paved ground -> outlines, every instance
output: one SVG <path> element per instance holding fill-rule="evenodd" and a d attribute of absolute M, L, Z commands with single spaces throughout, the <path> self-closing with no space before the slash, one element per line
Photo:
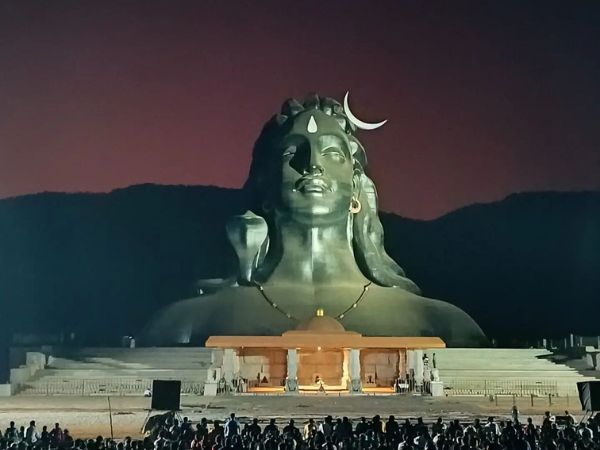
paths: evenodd
<path fill-rule="evenodd" d="M 212 399 L 194 396 L 182 396 L 182 414 L 195 421 L 203 417 L 210 419 L 224 419 L 231 411 L 236 412 L 240 418 L 257 417 L 263 421 L 275 416 L 281 423 L 292 416 L 301 422 L 310 417 L 321 418 L 328 414 L 339 416 L 345 415 L 353 419 L 363 416 L 371 417 L 376 414 L 384 416 L 392 414 L 399 418 L 423 416 L 427 422 L 440 416 L 470 420 L 474 417 L 485 417 L 492 415 L 499 417 L 508 417 L 513 403 L 511 396 L 491 400 L 484 397 L 444 397 L 440 398 L 407 396 L 343 396 L 331 395 L 273 396 L 257 395 L 253 396 L 225 396 Z M 0 399 L 0 427 L 5 427 L 11 419 L 25 426 L 29 420 L 35 420 L 39 426 L 46 424 L 50 426 L 58 421 L 76 437 L 110 436 L 110 418 L 107 397 L 35 397 L 17 396 Z M 150 407 L 150 398 L 132 397 L 110 397 L 114 437 L 121 438 L 126 436 L 139 437 Z M 576 413 L 581 409 L 577 398 L 553 398 L 550 406 L 548 398 L 535 398 L 531 407 L 531 398 L 515 398 L 517 405 L 522 415 L 538 418 L 548 409 L 560 415 L 566 408 Z"/>

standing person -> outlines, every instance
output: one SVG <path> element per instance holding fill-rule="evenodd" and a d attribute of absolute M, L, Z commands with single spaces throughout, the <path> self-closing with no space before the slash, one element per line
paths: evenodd
<path fill-rule="evenodd" d="M 464 430 L 458 419 L 454 419 L 449 425 L 447 431 L 449 436 L 453 438 L 460 436 L 462 437 L 464 434 Z"/>
<path fill-rule="evenodd" d="M 287 425 L 283 428 L 282 432 L 285 438 L 289 438 L 290 437 L 296 441 L 299 444 L 302 440 L 301 434 L 299 430 L 295 425 L 295 423 L 294 419 L 290 419 Z"/>
<path fill-rule="evenodd" d="M 183 433 L 191 428 L 191 422 L 190 422 L 188 417 L 183 417 L 183 421 L 181 424 L 181 429 Z"/>
<path fill-rule="evenodd" d="M 61 446 L 63 442 L 64 438 L 64 435 L 59 423 L 55 423 L 55 427 L 51 430 L 49 434 L 50 436 L 50 443 L 52 447 L 56 448 Z"/>
<path fill-rule="evenodd" d="M 64 429 L 63 434 L 63 442 L 64 448 L 70 448 L 73 446 L 74 442 L 74 441 L 70 434 L 68 429 Z"/>
<path fill-rule="evenodd" d="M 495 417 L 491 416 L 489 418 L 488 416 L 488 421 L 484 427 L 485 432 L 487 436 L 491 439 L 491 437 L 500 435 L 499 431 L 498 426 L 496 422 L 494 422 L 494 418 Z"/>
<path fill-rule="evenodd" d="M 225 424 L 225 438 L 228 438 L 239 434 L 240 428 L 239 422 L 237 420 L 235 416 L 235 413 L 231 413 L 229 418 Z"/>
<path fill-rule="evenodd" d="M 535 449 L 537 448 L 536 444 L 539 439 L 539 435 L 531 417 L 527 418 L 527 424 L 525 428 L 525 437 L 531 449 Z"/>
<path fill-rule="evenodd" d="M 358 438 L 362 434 L 367 433 L 370 427 L 366 420 L 365 416 L 361 417 L 359 422 L 356 426 L 355 430 L 355 434 Z"/>
<path fill-rule="evenodd" d="M 313 438 L 317 431 L 317 427 L 313 418 L 310 418 L 307 424 L 305 424 L 303 432 L 303 436 L 306 441 L 312 438 Z"/>
<path fill-rule="evenodd" d="M 9 422 L 9 426 L 5 431 L 4 435 L 4 439 L 9 443 L 18 442 L 19 438 L 19 434 L 14 421 Z"/>
<path fill-rule="evenodd" d="M 568 424 L 572 426 L 575 424 L 576 420 L 574 416 L 570 414 L 571 413 L 567 410 L 565 410 L 564 413 L 567 420 Z"/>
<path fill-rule="evenodd" d="M 432 425 L 432 436 L 434 437 L 438 435 L 442 435 L 445 433 L 446 427 L 446 426 L 443 421 L 442 417 L 438 417 L 436 423 Z"/>
<path fill-rule="evenodd" d="M 545 411 L 542 424 L 542 432 L 546 432 L 550 430 L 551 429 L 551 425 L 555 422 L 555 416 L 551 415 L 550 411 Z"/>
<path fill-rule="evenodd" d="M 400 428 L 393 415 L 390 415 L 385 425 L 385 431 L 386 437 L 388 444 L 397 446 L 398 442 L 397 442 L 399 435 Z"/>
<path fill-rule="evenodd" d="M 383 423 L 381 419 L 380 415 L 376 415 L 372 418 L 371 423 L 371 427 L 373 431 L 378 437 L 382 434 L 383 434 Z"/>
<path fill-rule="evenodd" d="M 479 440 L 481 440 L 484 436 L 485 438 L 485 433 L 483 432 L 483 428 L 481 425 L 480 420 L 479 418 L 475 418 L 474 422 L 472 424 L 468 425 L 464 431 L 464 434 L 469 436 L 474 437 Z"/>
<path fill-rule="evenodd" d="M 169 429 L 169 434 L 168 436 L 171 441 L 176 441 L 180 440 L 181 432 L 181 427 L 178 419 L 173 419 L 173 423 Z"/>
<path fill-rule="evenodd" d="M 258 419 L 254 418 L 248 428 L 248 433 L 250 437 L 254 440 L 260 439 L 259 438 L 262 432 L 262 430 L 259 424 L 258 423 Z"/>
<path fill-rule="evenodd" d="M 342 422 L 340 426 L 341 430 L 339 432 L 340 436 L 341 434 L 343 440 L 351 439 L 353 434 L 353 427 L 348 417 L 344 416 L 342 419 Z"/>
<path fill-rule="evenodd" d="M 32 420 L 27 428 L 26 427 L 25 434 L 25 439 L 24 439 L 27 444 L 35 444 L 39 439 L 39 434 L 37 433 L 35 421 Z"/>
<path fill-rule="evenodd" d="M 429 358 L 427 354 L 424 354 L 422 359 L 423 365 L 423 381 L 425 386 L 425 391 L 428 392 L 428 386 L 431 380 L 431 372 L 430 367 Z"/>
<path fill-rule="evenodd" d="M 264 431 L 264 436 L 267 437 L 272 436 L 270 437 L 277 438 L 279 435 L 279 430 L 276 424 L 276 420 L 273 418 L 271 418 L 269 424 L 270 425 L 265 426 Z"/>
<path fill-rule="evenodd" d="M 515 425 L 517 425 L 520 423 L 519 420 L 519 411 L 517 406 L 516 404 L 512 406 L 511 414 L 512 420 Z"/>
<path fill-rule="evenodd" d="M 205 437 L 209 432 L 208 427 L 208 423 L 207 419 L 203 417 L 200 422 L 196 424 L 196 428 L 195 433 L 200 435 L 201 439 Z"/>
<path fill-rule="evenodd" d="M 319 425 L 319 430 L 324 436 L 326 438 L 331 436 L 333 432 L 333 417 L 330 415 L 324 419 L 324 422 Z"/>
<path fill-rule="evenodd" d="M 212 446 L 216 443 L 217 437 L 225 435 L 224 434 L 224 429 L 221 425 L 219 420 L 214 420 L 213 425 L 213 429 L 208 433 L 207 438 L 208 443 Z"/>
<path fill-rule="evenodd" d="M 414 430 L 414 426 L 411 423 L 409 418 L 406 418 L 403 425 L 402 426 L 400 431 L 401 435 L 406 436 L 407 436 L 409 441 L 413 441 L 412 440 L 415 436 Z"/>
<path fill-rule="evenodd" d="M 50 434 L 47 429 L 47 425 L 44 425 L 40 434 L 40 444 L 45 447 L 48 447 L 50 443 Z"/>
<path fill-rule="evenodd" d="M 414 427 L 415 432 L 418 434 L 418 433 L 422 433 L 425 437 L 429 437 L 429 433 L 427 425 L 423 422 L 423 418 L 418 416 L 417 421 L 417 422 Z"/>

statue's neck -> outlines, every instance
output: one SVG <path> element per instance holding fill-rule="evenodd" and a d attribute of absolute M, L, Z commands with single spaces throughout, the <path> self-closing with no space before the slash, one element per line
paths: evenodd
<path fill-rule="evenodd" d="M 276 226 L 278 235 L 272 237 L 271 244 L 262 267 L 260 276 L 263 282 L 282 284 L 288 284 L 308 283 L 322 285 L 351 284 L 364 284 L 368 282 L 357 266 L 350 239 L 348 224 L 346 220 L 332 224 L 308 225 L 286 220 L 279 220 Z"/>

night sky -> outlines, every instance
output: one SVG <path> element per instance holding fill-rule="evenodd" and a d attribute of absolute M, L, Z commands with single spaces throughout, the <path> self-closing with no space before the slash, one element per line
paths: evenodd
<path fill-rule="evenodd" d="M 467 2 L 231 1 L 161 2 L 139 1 L 12 1 L 0 2 L 0 198 L 43 191 L 105 191 L 135 183 L 196 184 L 241 187 L 247 175 L 252 146 L 262 126 L 289 96 L 302 97 L 310 91 L 340 99 L 350 89 L 353 112 L 366 121 L 390 120 L 384 128 L 359 135 L 367 149 L 371 174 L 378 186 L 382 209 L 417 218 L 431 218 L 470 203 L 494 201 L 517 191 L 600 189 L 600 2 Z"/>

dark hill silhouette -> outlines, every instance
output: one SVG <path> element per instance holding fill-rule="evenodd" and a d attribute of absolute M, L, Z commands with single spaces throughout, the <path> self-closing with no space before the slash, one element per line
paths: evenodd
<path fill-rule="evenodd" d="M 215 187 L 138 185 L 104 194 L 76 194 L 46 193 L 0 200 L 0 325 L 5 337 L 10 331 L 33 332 L 74 331 L 88 343 L 116 343 L 119 335 L 136 333 L 156 309 L 175 300 L 194 295 L 196 279 L 226 277 L 233 273 L 235 257 L 226 240 L 223 222 L 232 214 L 243 211 L 242 191 Z M 516 338 L 563 335 L 568 332 L 598 334 L 596 313 L 600 292 L 600 192 L 561 193 L 545 192 L 512 195 L 500 202 L 468 206 L 432 221 L 409 220 L 392 214 L 382 214 L 388 251 L 428 296 L 447 300 L 467 310 L 489 335 L 505 341 Z"/>
<path fill-rule="evenodd" d="M 524 338 L 563 336 L 570 332 L 586 335 L 598 335 L 600 330 L 594 317 L 599 310 L 600 290 L 600 192 L 561 193 L 544 192 L 515 194 L 499 202 L 468 206 L 429 222 L 413 222 L 390 215 L 384 216 L 387 247 L 393 257 L 401 261 L 405 269 L 422 288 L 426 295 L 447 300 L 467 310 L 489 335 L 505 343 Z"/>

